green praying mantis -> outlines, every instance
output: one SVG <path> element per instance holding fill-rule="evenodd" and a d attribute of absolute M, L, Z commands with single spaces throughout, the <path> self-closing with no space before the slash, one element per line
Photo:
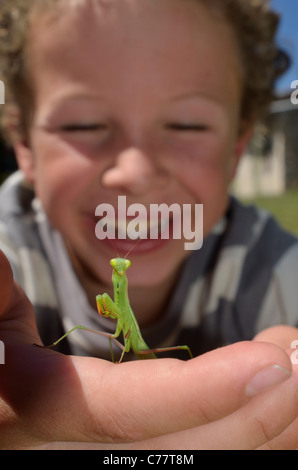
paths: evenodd
<path fill-rule="evenodd" d="M 128 280 L 126 274 L 127 269 L 130 267 L 131 263 L 127 258 L 114 258 L 109 262 L 113 268 L 112 280 L 114 293 L 114 300 L 106 293 L 96 296 L 96 302 L 98 311 L 100 315 L 117 320 L 116 330 L 114 334 L 104 332 L 91 329 L 80 325 L 76 326 L 69 331 L 52 344 L 45 348 L 52 348 L 74 331 L 78 329 L 87 331 L 107 337 L 109 339 L 112 361 L 115 362 L 112 344 L 112 340 L 122 351 L 120 358 L 117 362 L 121 363 L 125 354 L 132 350 L 139 359 L 157 359 L 156 353 L 177 350 L 186 350 L 191 358 L 193 357 L 190 349 L 187 345 L 153 349 L 149 348 L 143 338 L 137 321 L 130 305 L 128 294 Z M 117 339 L 122 332 L 123 334 L 124 345 Z"/>

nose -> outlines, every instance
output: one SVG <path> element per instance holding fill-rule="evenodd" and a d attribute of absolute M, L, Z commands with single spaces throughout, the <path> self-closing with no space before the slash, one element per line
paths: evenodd
<path fill-rule="evenodd" d="M 160 168 L 155 162 L 140 149 L 133 147 L 121 152 L 117 157 L 113 166 L 105 171 L 102 176 L 102 183 L 106 188 L 113 189 L 120 189 L 128 193 L 137 195 L 145 192 L 151 189 L 161 187 L 166 183 L 167 177 L 165 171 Z"/>

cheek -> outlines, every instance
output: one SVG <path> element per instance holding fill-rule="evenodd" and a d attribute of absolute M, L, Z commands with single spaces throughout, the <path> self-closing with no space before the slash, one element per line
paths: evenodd
<path fill-rule="evenodd" d="M 36 142 L 35 153 L 37 155 L 35 169 L 35 188 L 37 196 L 40 198 L 49 217 L 54 220 L 61 215 L 62 209 L 64 212 L 64 216 L 68 218 L 69 209 L 76 205 L 89 189 L 91 180 L 94 176 L 95 171 L 89 160 L 68 146 L 57 143 L 49 137 Z"/>
<path fill-rule="evenodd" d="M 231 164 L 231 159 L 229 155 L 224 155 L 218 146 L 211 146 L 202 148 L 198 151 L 193 153 L 189 152 L 188 157 L 180 160 L 176 170 L 176 174 L 180 182 L 192 196 L 192 199 L 197 203 L 203 204 L 204 208 L 204 230 L 206 235 L 218 221 L 222 216 L 226 209 L 228 202 L 229 175 Z"/>
<path fill-rule="evenodd" d="M 229 157 L 223 155 L 219 153 L 205 151 L 201 149 L 197 152 L 189 152 L 186 157 L 179 160 L 176 170 L 176 175 L 184 186 L 194 195 L 196 200 L 199 200 L 203 203 L 208 203 L 208 201 L 220 196 L 223 192 L 227 192 L 229 177 L 229 169 L 231 164 Z"/>
<path fill-rule="evenodd" d="M 66 200 L 67 200 L 76 192 L 77 186 L 78 176 L 75 167 L 69 167 L 69 165 L 64 165 L 62 161 L 58 164 L 56 164 L 50 161 L 41 160 L 36 170 L 35 186 L 37 195 L 42 199 L 44 203 L 51 204 L 57 204 L 59 201 L 61 205 Z"/>

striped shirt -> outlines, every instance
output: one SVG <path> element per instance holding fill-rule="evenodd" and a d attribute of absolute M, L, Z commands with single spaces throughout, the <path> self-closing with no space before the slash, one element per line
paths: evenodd
<path fill-rule="evenodd" d="M 255 334 L 268 327 L 280 324 L 298 326 L 297 290 L 298 286 L 298 240 L 283 230 L 268 213 L 251 206 L 245 207 L 232 197 L 227 212 L 204 242 L 202 248 L 190 254 L 185 262 L 166 310 L 162 318 L 143 331 L 144 339 L 153 348 L 181 344 L 189 345 L 195 356 L 217 347 L 239 341 L 252 339 Z M 52 229 L 31 187 L 27 185 L 21 172 L 16 172 L 2 186 L 0 192 L 0 247 L 10 261 L 16 281 L 22 286 L 34 307 L 39 331 L 44 344 L 50 344 L 75 325 L 80 324 L 90 328 L 114 333 L 114 325 L 108 320 L 99 316 L 91 306 L 73 270 L 60 234 Z M 77 330 L 60 343 L 58 348 L 61 352 L 110 358 L 107 338 Z"/>

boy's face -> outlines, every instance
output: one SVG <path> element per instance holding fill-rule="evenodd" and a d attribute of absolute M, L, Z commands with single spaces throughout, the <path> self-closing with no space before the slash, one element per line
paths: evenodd
<path fill-rule="evenodd" d="M 43 27 L 41 22 L 35 29 L 36 41 L 32 41 L 31 66 L 35 96 L 35 112 L 30 138 L 30 149 L 18 148 L 19 162 L 34 185 L 51 222 L 62 234 L 73 257 L 95 278 L 110 284 L 111 271 L 108 263 L 118 249 L 122 254 L 132 246 L 131 242 L 116 242 L 112 245 L 98 240 L 95 235 L 95 208 L 102 203 L 109 203 L 117 207 L 117 195 L 127 195 L 127 206 L 135 202 L 144 204 L 149 210 L 150 204 L 197 203 L 204 204 L 204 233 L 208 233 L 224 212 L 228 200 L 227 189 L 235 168 L 240 146 L 237 140 L 241 94 L 240 70 L 235 41 L 229 27 L 221 19 L 215 20 L 198 2 L 175 0 L 112 0 L 108 2 L 98 1 L 98 8 L 85 7 L 67 8 L 64 15 Z M 190 253 L 184 250 L 184 240 L 140 243 L 130 255 L 133 263 L 129 273 L 130 283 L 152 284 L 161 282 L 177 270 L 181 262 Z"/>

